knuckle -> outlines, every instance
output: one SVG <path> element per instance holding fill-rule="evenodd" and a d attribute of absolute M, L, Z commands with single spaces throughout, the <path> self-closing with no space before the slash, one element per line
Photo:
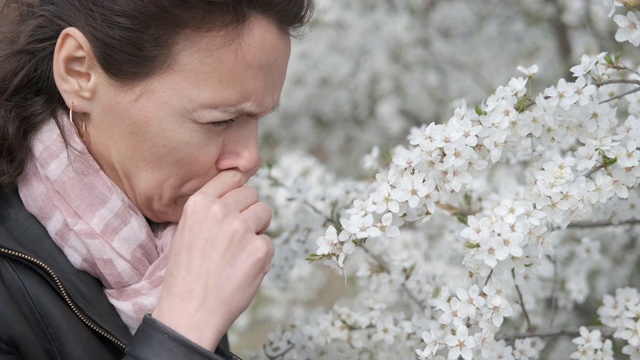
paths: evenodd
<path fill-rule="evenodd" d="M 265 203 L 263 202 L 259 202 L 255 204 L 255 205 L 259 213 L 269 219 L 273 217 L 273 211 L 271 207 Z"/>
<path fill-rule="evenodd" d="M 214 219 L 221 219 L 225 217 L 225 215 L 229 214 L 229 209 L 225 206 L 219 201 L 215 202 L 209 206 L 209 216 Z"/>
<path fill-rule="evenodd" d="M 254 188 L 249 186 L 244 185 L 243 190 L 245 193 L 247 197 L 256 202 L 259 201 L 260 196 L 259 195 L 258 191 Z"/>
<path fill-rule="evenodd" d="M 273 214 L 273 211 L 271 207 L 264 203 L 260 203 L 263 205 L 265 213 L 267 214 L 269 219 L 272 218 Z"/>
<path fill-rule="evenodd" d="M 245 186 L 246 190 L 252 195 L 258 197 L 259 197 L 259 194 L 257 190 L 253 187 L 246 185 Z"/>
<path fill-rule="evenodd" d="M 237 218 L 230 219 L 227 223 L 227 228 L 234 234 L 240 234 L 245 232 L 247 228 L 246 224 L 239 218 L 235 217 Z"/>
<path fill-rule="evenodd" d="M 257 239 L 253 242 L 254 244 L 254 252 L 262 259 L 271 259 L 274 255 L 275 252 L 273 243 L 269 237 L 265 235 L 257 235 Z"/>
<path fill-rule="evenodd" d="M 270 238 L 264 235 L 259 236 L 263 247 L 262 257 L 263 269 L 263 276 L 267 274 L 270 269 L 272 260 L 275 253 L 275 248 Z"/>
<path fill-rule="evenodd" d="M 270 261 L 274 256 L 275 254 L 275 247 L 273 243 L 270 238 L 267 237 L 268 241 L 268 257 Z"/>
<path fill-rule="evenodd" d="M 185 203 L 184 208 L 186 210 L 190 210 L 198 208 L 202 206 L 204 202 L 204 196 L 198 193 L 195 193 L 189 197 Z"/>
<path fill-rule="evenodd" d="M 272 255 L 273 255 L 274 250 L 274 246 L 273 242 L 269 236 L 265 235 L 260 235 L 261 243 L 265 245 L 264 246 L 265 253 Z"/>
<path fill-rule="evenodd" d="M 196 192 L 186 200 L 184 207 L 184 211 L 189 212 L 197 213 L 206 214 L 215 218 L 220 218 L 229 212 L 226 205 L 218 199 L 213 200 L 209 197 L 204 194 Z"/>

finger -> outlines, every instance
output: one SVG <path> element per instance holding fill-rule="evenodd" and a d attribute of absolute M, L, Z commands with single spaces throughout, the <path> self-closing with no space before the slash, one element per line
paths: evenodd
<path fill-rule="evenodd" d="M 254 230 L 256 234 L 262 234 L 266 231 L 270 224 L 272 217 L 272 211 L 270 207 L 264 203 L 260 202 L 256 202 L 241 213 L 241 217 L 243 217 L 249 226 Z"/>
<path fill-rule="evenodd" d="M 234 209 L 240 212 L 245 210 L 252 205 L 260 201 L 259 193 L 254 189 L 246 185 L 239 188 L 231 190 L 218 200 L 220 204 L 230 209 Z"/>
<path fill-rule="evenodd" d="M 234 170 L 227 170 L 221 172 L 208 182 L 199 190 L 195 193 L 210 199 L 219 199 L 231 190 L 241 187 L 246 181 L 245 176 L 240 171 Z"/>
<path fill-rule="evenodd" d="M 270 237 L 266 235 L 262 234 L 258 236 L 267 246 L 268 252 L 266 256 L 267 260 L 265 264 L 264 274 L 266 275 L 270 269 L 273 256 L 275 255 L 275 247 Z"/>

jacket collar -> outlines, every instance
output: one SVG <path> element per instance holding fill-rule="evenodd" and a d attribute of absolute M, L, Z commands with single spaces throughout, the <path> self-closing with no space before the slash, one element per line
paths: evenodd
<path fill-rule="evenodd" d="M 0 247 L 19 252 L 39 260 L 51 268 L 61 281 L 63 286 L 71 298 L 86 315 L 114 336 L 126 344 L 130 342 L 132 335 L 104 293 L 102 285 L 97 279 L 85 272 L 79 270 L 74 267 L 63 252 L 54 242 L 45 229 L 25 208 L 17 190 L 12 190 L 0 195 Z"/>

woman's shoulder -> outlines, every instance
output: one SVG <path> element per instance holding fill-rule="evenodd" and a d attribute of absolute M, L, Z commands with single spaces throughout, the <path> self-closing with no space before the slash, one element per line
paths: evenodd
<path fill-rule="evenodd" d="M 12 344 L 0 344 L 0 358 L 6 349 L 18 352 L 25 358 L 39 359 L 57 352 L 67 354 L 61 358 L 86 358 L 78 349 L 77 338 L 81 336 L 88 345 L 84 350 L 95 348 L 96 359 L 111 359 L 123 357 L 124 349 L 131 336 L 119 317 L 106 298 L 98 280 L 72 266 L 59 247 L 52 240 L 46 230 L 25 208 L 17 191 L 8 191 L 0 195 L 0 318 L 13 326 L 4 326 L 0 323 L 0 339 L 10 339 Z M 65 332 L 53 331 L 60 326 L 65 328 Z M 30 347 L 30 343 L 40 345 Z"/>
<path fill-rule="evenodd" d="M 43 254 L 47 254 L 56 246 L 50 239 L 49 235 L 46 230 L 35 217 L 28 212 L 21 199 L 17 189 L 11 189 L 0 193 L 0 248 L 28 254 L 35 252 Z"/>

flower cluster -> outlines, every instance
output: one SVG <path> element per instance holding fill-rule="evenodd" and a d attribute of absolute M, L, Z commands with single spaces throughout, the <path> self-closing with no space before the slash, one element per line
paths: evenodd
<path fill-rule="evenodd" d="M 637 225 L 640 221 L 640 147 L 640 119 L 640 74 L 622 63 L 618 55 L 603 53 L 581 56 L 580 63 L 570 69 L 573 79 L 562 79 L 534 94 L 532 83 L 538 80 L 539 67 L 517 67 L 522 76 L 512 78 L 476 107 L 461 103 L 446 122 L 426 124 L 411 130 L 407 145 L 393 148 L 386 166 L 376 150 L 367 157 L 367 163 L 378 171 L 373 182 L 341 181 L 329 174 L 323 167 L 305 157 L 283 158 L 257 175 L 257 185 L 279 213 L 297 214 L 295 224 L 275 221 L 271 230 L 279 252 L 269 279 L 281 284 L 299 277 L 299 287 L 282 293 L 265 291 L 278 304 L 268 307 L 292 319 L 271 334 L 258 358 L 283 359 L 361 358 L 482 359 L 535 359 L 547 350 L 547 337 L 576 334 L 572 359 L 611 358 L 616 340 L 624 343 L 623 353 L 638 357 L 639 334 L 637 301 L 606 297 L 598 314 L 603 325 L 617 329 L 612 340 L 604 328 L 587 329 L 572 321 L 572 310 L 592 311 L 588 301 L 624 285 L 634 275 L 634 266 L 619 266 L 615 264 L 635 264 L 640 253 Z M 307 281 L 309 272 L 300 262 L 304 250 L 311 254 L 307 260 L 324 262 L 343 275 L 350 298 L 326 311 L 297 311 L 294 298 L 311 299 L 321 293 L 321 280 Z M 612 20 L 619 26 L 616 40 L 634 42 L 640 31 L 614 15 Z M 618 290 L 629 298 L 635 290 Z M 615 15 L 617 2 L 608 2 Z M 564 325 L 575 330 L 555 331 Z"/>
<path fill-rule="evenodd" d="M 615 296 L 605 295 L 603 299 L 603 304 L 598 310 L 598 314 L 603 324 L 615 329 L 614 338 L 618 338 L 624 340 L 626 344 L 621 351 L 632 359 L 640 359 L 640 296 L 637 289 L 633 288 L 620 288 L 616 290 Z M 582 339 L 585 337 L 581 328 Z"/>
<path fill-rule="evenodd" d="M 392 349 L 397 343 L 417 345 L 419 341 L 413 329 L 417 326 L 414 319 L 403 319 L 403 315 L 396 314 L 394 316 L 385 312 L 385 305 L 368 302 L 359 312 L 344 307 L 336 306 L 329 312 L 322 314 L 317 314 L 304 323 L 292 324 L 286 327 L 282 327 L 271 333 L 263 351 L 265 356 L 292 359 L 338 359 L 345 358 L 345 354 L 350 354 L 356 358 L 370 358 L 374 353 L 377 358 L 395 358 L 399 352 Z"/>
<path fill-rule="evenodd" d="M 601 331 L 597 329 L 590 331 L 582 325 L 579 330 L 580 336 L 574 339 L 573 341 L 577 346 L 577 350 L 571 354 L 570 359 L 590 360 L 593 359 L 612 360 L 614 359 L 613 354 L 612 343 L 610 339 L 605 339 L 603 342 Z"/>
<path fill-rule="evenodd" d="M 437 211 L 449 211 L 459 216 L 469 226 L 460 233 L 470 250 L 464 264 L 469 270 L 486 277 L 500 262 L 536 258 L 551 252 L 547 234 L 552 230 L 565 228 L 571 222 L 591 216 L 595 206 L 605 203 L 615 196 L 624 199 L 638 182 L 640 152 L 635 141 L 640 134 L 636 117 L 630 114 L 620 128 L 616 109 L 601 101 L 610 90 L 596 87 L 582 75 L 574 82 L 559 81 L 532 100 L 525 97 L 527 79 L 513 78 L 507 87 L 501 87 L 483 105 L 471 110 L 463 105 L 446 124 L 427 124 L 411 133 L 410 142 L 414 147 L 396 149 L 392 163 L 387 173 L 377 174 L 377 187 L 368 198 L 347 211 L 351 216 L 341 219 L 341 233 L 331 226 L 320 242 L 323 246 L 316 253 L 325 258 L 330 254 L 338 266 L 342 266 L 346 255 L 365 239 L 388 238 L 398 235 L 397 226 L 420 219 L 426 221 Z M 491 209 L 479 203 L 486 200 L 473 198 L 478 176 L 501 161 L 516 167 L 522 163 L 523 180 L 510 198 L 504 198 Z M 608 78 L 611 72 L 600 56 L 587 61 L 592 64 L 586 71 L 590 75 L 598 74 L 598 79 Z M 584 65 L 574 70 L 584 72 Z"/>
<path fill-rule="evenodd" d="M 331 274 L 323 271 L 317 266 L 310 266 L 304 257 L 316 250 L 316 238 L 323 233 L 325 224 L 336 216 L 336 209 L 343 208 L 354 201 L 356 194 L 364 193 L 369 185 L 348 179 L 338 179 L 319 163 L 317 159 L 298 152 L 290 152 L 280 157 L 279 161 L 263 167 L 249 182 L 260 192 L 263 200 L 271 205 L 274 215 L 268 231 L 277 250 L 272 261 L 272 266 L 252 307 L 236 321 L 232 337 L 258 322 L 270 322 L 304 316 L 325 286 Z M 292 218 L 296 219 L 292 225 L 288 220 Z"/>
<path fill-rule="evenodd" d="M 601 10 L 602 0 L 577 1 L 573 0 L 530 0 L 526 1 L 498 0 L 469 1 L 465 0 L 350 0 L 316 0 L 316 11 L 310 27 L 303 40 L 294 43 L 281 109 L 262 126 L 264 151 L 287 152 L 293 147 L 305 149 L 319 157 L 333 169 L 347 174 L 362 173 L 355 165 L 370 148 L 377 145 L 383 153 L 403 140 L 410 127 L 425 122 L 438 121 L 451 111 L 451 102 L 462 97 L 474 104 L 484 98 L 498 84 L 504 83 L 511 77 L 514 64 L 534 62 L 546 70 L 541 76 L 541 83 L 549 83 L 565 72 L 565 65 L 555 56 L 560 40 L 553 35 L 555 16 L 562 17 L 572 35 L 573 54 L 580 54 L 598 46 L 597 39 L 608 35 L 610 19 Z M 616 52 L 616 44 L 608 44 L 610 51 Z M 592 23 L 594 27 L 584 28 L 585 21 Z M 570 54 L 564 61 L 575 61 Z M 558 3 L 559 10 L 554 9 L 553 3 Z"/>

